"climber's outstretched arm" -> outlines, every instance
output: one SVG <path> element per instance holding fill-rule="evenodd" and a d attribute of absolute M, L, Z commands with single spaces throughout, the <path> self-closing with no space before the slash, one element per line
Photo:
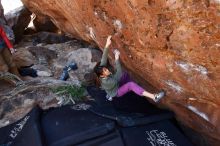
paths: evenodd
<path fill-rule="evenodd" d="M 104 49 L 101 60 L 100 66 L 106 66 L 107 65 L 107 61 L 108 57 L 109 47 L 111 44 L 111 36 L 108 36 L 105 47 L 104 48 Z"/>
<path fill-rule="evenodd" d="M 117 49 L 114 51 L 115 57 L 115 62 L 116 72 L 114 76 L 117 81 L 120 81 L 122 74 L 122 70 L 119 58 L 120 54 L 120 53 Z"/>

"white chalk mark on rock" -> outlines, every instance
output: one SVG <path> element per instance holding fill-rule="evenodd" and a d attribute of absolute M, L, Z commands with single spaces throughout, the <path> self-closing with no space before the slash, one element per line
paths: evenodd
<path fill-rule="evenodd" d="M 182 92 L 182 90 L 183 90 L 181 86 L 174 82 L 170 80 L 168 81 L 166 81 L 167 86 L 168 85 L 173 89 L 178 92 Z"/>
<path fill-rule="evenodd" d="M 123 27 L 123 25 L 121 21 L 117 19 L 113 21 L 114 26 L 119 30 L 121 30 Z"/>
<path fill-rule="evenodd" d="M 182 61 L 177 61 L 176 64 L 177 65 L 183 69 L 184 71 L 188 72 L 190 68 L 190 65 Z"/>
<path fill-rule="evenodd" d="M 216 44 L 215 45 L 215 46 L 220 47 L 220 44 L 218 43 Z"/>
<path fill-rule="evenodd" d="M 196 65 L 195 70 L 199 72 L 204 75 L 207 75 L 208 74 L 208 70 L 203 66 L 199 65 Z"/>
<path fill-rule="evenodd" d="M 207 75 L 208 73 L 207 67 L 206 69 L 205 67 L 200 65 L 196 65 L 182 61 L 177 61 L 176 64 L 178 66 L 185 72 L 187 73 L 192 71 L 196 71 L 203 75 Z"/>
<path fill-rule="evenodd" d="M 220 0 L 212 0 L 209 2 L 214 3 L 220 4 Z"/>
<path fill-rule="evenodd" d="M 96 11 L 94 12 L 95 16 L 98 16 L 98 13 Z"/>
<path fill-rule="evenodd" d="M 204 113 L 199 111 L 198 109 L 194 107 L 189 105 L 188 108 L 188 109 L 192 111 L 207 121 L 209 121 L 209 120 L 208 116 Z"/>
<path fill-rule="evenodd" d="M 91 38 L 96 41 L 96 37 L 94 31 L 92 27 L 89 27 L 89 33 Z"/>
<path fill-rule="evenodd" d="M 102 13 L 104 14 L 102 14 L 104 18 L 104 20 L 107 20 L 109 18 L 107 17 L 105 12 Z"/>
<path fill-rule="evenodd" d="M 94 11 L 94 15 L 104 21 L 105 19 L 105 21 L 109 18 L 106 16 L 106 12 L 102 11 Z"/>

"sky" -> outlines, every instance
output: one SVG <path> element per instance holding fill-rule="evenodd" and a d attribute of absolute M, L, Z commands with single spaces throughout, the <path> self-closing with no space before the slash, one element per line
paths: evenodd
<path fill-rule="evenodd" d="M 12 10 L 23 5 L 21 1 L 19 0 L 1 0 L 4 10 L 4 12 L 5 14 L 11 10 Z"/>

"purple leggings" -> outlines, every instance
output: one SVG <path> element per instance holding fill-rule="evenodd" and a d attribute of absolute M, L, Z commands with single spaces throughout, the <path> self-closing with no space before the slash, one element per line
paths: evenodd
<path fill-rule="evenodd" d="M 120 80 L 119 84 L 119 88 L 117 92 L 117 97 L 121 97 L 122 96 L 130 91 L 132 91 L 139 95 L 140 96 L 142 96 L 142 94 L 145 90 L 141 87 L 132 81 L 131 80 L 128 74 L 129 73 L 123 73 L 123 74 Z"/>

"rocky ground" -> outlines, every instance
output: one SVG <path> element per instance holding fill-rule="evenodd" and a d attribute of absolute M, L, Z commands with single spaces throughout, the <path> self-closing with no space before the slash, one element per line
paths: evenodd
<path fill-rule="evenodd" d="M 27 8 L 18 9 L 11 14 L 6 15 L 7 22 L 12 28 L 15 34 L 16 42 L 22 41 L 15 47 L 19 50 L 13 58 L 19 67 L 34 64 L 33 68 L 43 72 L 51 77 L 37 77 L 37 78 L 25 77 L 21 78 L 26 81 L 21 82 L 17 79 L 13 80 L 12 84 L 3 80 L 1 73 L 0 76 L 0 127 L 4 126 L 11 123 L 25 115 L 35 104 L 39 104 L 43 108 L 48 108 L 54 106 L 59 106 L 57 103 L 60 98 L 50 89 L 65 85 L 81 85 L 93 83 L 94 79 L 91 70 L 97 61 L 100 60 L 101 53 L 92 46 L 85 42 L 57 35 L 57 32 L 70 34 L 76 38 L 79 38 L 94 44 L 102 48 L 108 35 L 112 34 L 112 47 L 120 49 L 121 55 L 121 61 L 124 67 L 147 89 L 151 91 L 148 82 L 158 89 L 164 88 L 167 92 L 167 97 L 161 102 L 161 106 L 165 106 L 175 112 L 177 120 L 182 124 L 183 129 L 190 139 L 199 146 L 219 146 L 219 141 L 220 130 L 219 123 L 220 119 L 219 100 L 219 60 L 219 26 L 220 19 L 219 15 L 220 3 L 216 0 L 191 0 L 185 1 L 175 0 L 159 1 L 149 0 L 129 1 L 125 0 L 115 1 L 66 1 L 58 0 L 52 1 L 52 6 L 50 0 L 22 0 Z M 70 71 L 70 78 L 66 81 L 60 81 L 59 78 L 65 65 L 75 61 L 78 65 L 78 70 Z M 26 29 L 32 18 L 34 27 Z M 24 36 L 22 34 L 33 34 Z"/>
<path fill-rule="evenodd" d="M 103 48 L 106 38 L 110 33 L 112 36 L 112 47 L 120 50 L 121 54 L 120 59 L 124 66 L 130 71 L 137 81 L 139 80 L 142 86 L 149 82 L 158 89 L 163 89 L 167 91 L 167 97 L 160 103 L 175 112 L 179 121 L 203 135 L 203 139 L 207 139 L 207 145 L 219 146 L 220 140 L 220 112 L 219 108 L 220 104 L 220 75 L 220 61 L 219 57 L 220 53 L 220 14 L 220 4 L 219 0 L 117 0 L 89 0 L 85 1 L 47 0 L 21 0 L 29 10 L 37 15 L 48 17 L 64 32 L 71 34 L 74 36 L 95 44 L 101 48 Z"/>
<path fill-rule="evenodd" d="M 83 41 L 66 37 L 59 35 L 55 33 L 45 32 L 39 32 L 32 35 L 25 35 L 20 43 L 15 46 L 17 50 L 16 54 L 13 57 L 18 67 L 29 66 L 33 64 L 32 68 L 45 73 L 50 76 L 44 77 L 35 77 L 35 78 L 28 76 L 22 77 L 22 82 L 18 81 L 17 84 L 13 84 L 4 80 L 0 80 L 0 128 L 10 124 L 16 121 L 21 118 L 29 112 L 35 105 L 39 105 L 41 108 L 46 109 L 52 107 L 56 107 L 60 106 L 59 102 L 63 97 L 52 91 L 58 87 L 72 85 L 81 86 L 94 84 L 94 75 L 92 70 L 96 64 L 101 58 L 102 52 L 95 47 Z M 69 71 L 69 77 L 66 82 L 59 79 L 65 66 L 73 62 L 77 63 L 78 69 L 73 71 Z M 188 128 L 183 125 L 180 125 L 185 133 L 190 139 L 192 138 L 202 145 L 206 143 L 206 141 L 199 139 L 202 136 Z M 85 99 L 90 99 L 86 92 L 84 95 Z M 149 83 L 148 89 L 155 90 Z M 69 104 L 73 104 L 70 101 Z"/>
<path fill-rule="evenodd" d="M 101 57 L 101 52 L 85 42 L 74 39 L 69 38 L 65 36 L 47 32 L 40 32 L 33 35 L 28 35 L 24 36 L 22 41 L 16 45 L 17 53 L 13 56 L 16 63 L 18 67 L 29 66 L 33 64 L 32 68 L 42 72 L 48 76 L 46 77 L 38 77 L 34 78 L 29 76 L 23 77 L 22 78 L 24 81 L 17 82 L 17 86 L 3 80 L 0 80 L 0 127 L 10 124 L 19 119 L 29 112 L 32 107 L 37 104 L 41 106 L 44 109 L 51 107 L 55 107 L 60 105 L 57 104 L 60 99 L 60 97 L 52 91 L 57 87 L 67 85 L 73 85 L 80 86 L 89 84 L 93 83 L 94 79 L 92 71 L 93 68 L 100 59 Z M 59 80 L 61 74 L 65 66 L 73 62 L 77 64 L 78 68 L 77 70 L 71 71 L 69 73 L 69 77 L 67 81 L 63 81 Z"/>

